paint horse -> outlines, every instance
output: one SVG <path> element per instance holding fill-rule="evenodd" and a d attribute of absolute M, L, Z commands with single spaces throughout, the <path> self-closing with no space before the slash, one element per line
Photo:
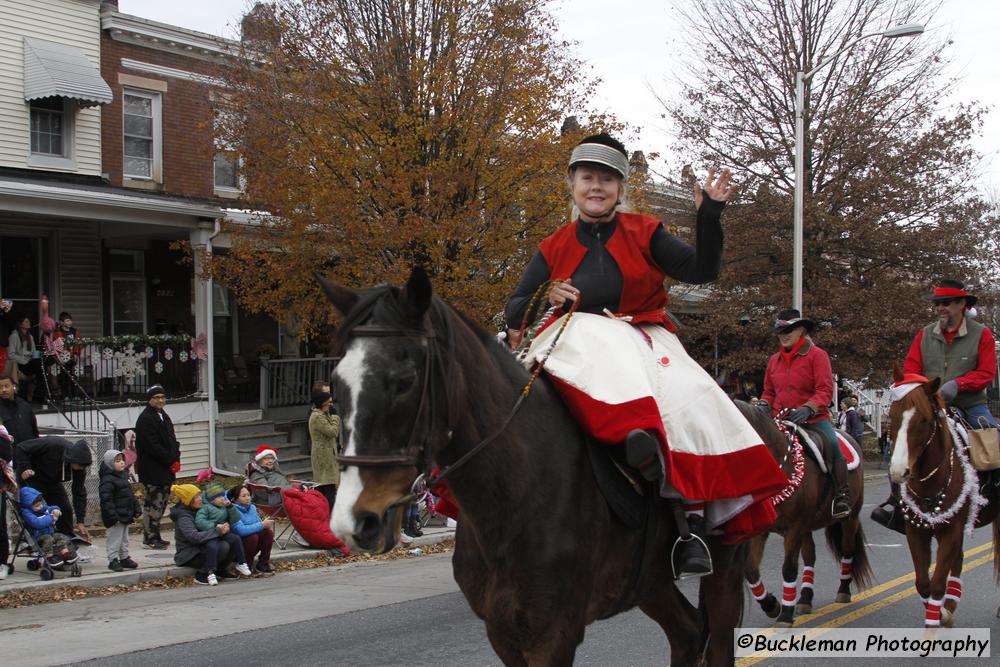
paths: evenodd
<path fill-rule="evenodd" d="M 838 603 L 851 602 L 851 583 L 862 589 L 871 583 L 872 573 L 863 530 L 859 516 L 864 500 L 864 489 L 861 465 L 848 473 L 851 513 L 842 520 L 835 520 L 830 512 L 834 491 L 832 479 L 822 471 L 812 456 L 805 455 L 802 444 L 787 427 L 781 426 L 763 410 L 739 404 L 742 411 L 763 439 L 789 478 L 789 486 L 774 498 L 778 516 L 770 531 L 784 536 L 784 558 L 782 568 L 783 588 L 780 606 L 774 594 L 768 592 L 760 577 L 759 565 L 762 559 L 768 532 L 754 538 L 745 578 L 751 593 L 768 616 L 775 619 L 778 627 L 791 627 L 795 613 L 807 614 L 812 612 L 816 550 L 812 532 L 823 528 L 830 551 L 840 560 L 841 580 L 836 599 Z M 839 432 L 860 456 L 860 447 L 845 432 Z M 799 586 L 798 566 L 800 554 L 804 565 Z"/>
<path fill-rule="evenodd" d="M 894 370 L 894 380 L 889 417 L 893 448 L 890 465 L 890 477 L 902 486 L 901 508 L 905 522 L 907 541 L 916 574 L 915 586 L 925 605 L 925 627 L 951 626 L 962 592 L 963 543 L 965 534 L 971 536 L 973 528 L 993 523 L 993 562 L 995 579 L 1000 582 L 1000 522 L 996 492 L 990 502 L 980 495 L 978 476 L 964 450 L 956 441 L 957 435 L 947 417 L 943 400 L 938 394 L 940 378 L 929 381 L 920 376 L 904 376 L 897 366 Z M 932 538 L 938 542 L 934 575 L 929 575 Z"/>
<path fill-rule="evenodd" d="M 343 356 L 332 377 L 342 410 L 343 472 L 331 518 L 331 529 L 363 550 L 386 552 L 398 541 L 402 510 L 411 502 L 414 479 L 438 465 L 446 471 L 448 488 L 461 507 L 453 559 L 454 577 L 473 611 L 484 621 L 491 646 L 506 665 L 570 665 L 588 624 L 637 606 L 659 624 L 669 639 L 672 665 L 733 665 L 733 631 L 740 623 L 745 595 L 740 584 L 748 547 L 709 540 L 715 571 L 700 579 L 699 607 L 694 607 L 674 584 L 669 552 L 678 533 L 673 520 L 663 508 L 650 508 L 652 530 L 631 529 L 615 517 L 597 486 L 582 431 L 543 375 L 528 387 L 531 376 L 493 335 L 434 296 L 426 273 L 415 268 L 404 288 L 381 286 L 360 293 L 320 280 L 335 309 L 345 316 L 337 333 L 337 352 Z"/>

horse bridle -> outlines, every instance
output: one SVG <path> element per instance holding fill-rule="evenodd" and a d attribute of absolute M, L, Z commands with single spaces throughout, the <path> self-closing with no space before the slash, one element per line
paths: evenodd
<path fill-rule="evenodd" d="M 336 461 L 345 465 L 372 468 L 413 467 L 421 472 L 414 481 L 410 492 L 386 506 L 387 511 L 401 505 L 408 505 L 416 499 L 415 490 L 427 473 L 426 467 L 427 445 L 433 426 L 433 396 L 429 401 L 427 396 L 433 392 L 430 377 L 434 367 L 436 333 L 432 330 L 413 330 L 377 325 L 358 325 L 351 330 L 350 336 L 424 338 L 428 341 L 421 395 L 409 441 L 402 454 L 354 456 L 337 456 Z M 448 466 L 425 480 L 426 488 L 432 489 L 465 464 L 501 434 L 508 426 L 528 395 L 527 391 L 522 391 L 508 415 L 500 427 Z M 421 418 L 426 413 L 426 428 L 421 441 L 419 435 Z M 451 438 L 452 432 L 449 414 L 449 429 L 446 437 Z"/>
<path fill-rule="evenodd" d="M 430 436 L 430 431 L 433 424 L 433 401 L 428 401 L 431 374 L 435 349 L 434 341 L 435 335 L 434 331 L 413 330 L 377 325 L 360 325 L 352 329 L 350 335 L 354 337 L 400 337 L 425 339 L 428 341 L 419 403 L 408 443 L 401 454 L 350 456 L 340 455 L 336 456 L 337 463 L 361 467 L 414 467 L 420 469 L 422 464 L 422 454 L 426 454 L 426 443 Z M 426 413 L 427 429 L 420 428 L 422 418 Z M 424 430 L 423 441 L 420 441 L 420 430 Z"/>

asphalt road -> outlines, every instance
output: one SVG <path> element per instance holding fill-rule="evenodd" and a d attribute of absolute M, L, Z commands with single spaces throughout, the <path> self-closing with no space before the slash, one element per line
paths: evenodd
<path fill-rule="evenodd" d="M 146 592 L 0 612 L 0 642 L 5 665 L 91 664 L 98 665 L 277 665 L 285 662 L 298 665 L 419 665 L 460 666 L 500 664 L 487 642 L 481 622 L 472 615 L 451 578 L 450 557 L 442 554 L 373 565 L 338 567 L 287 573 L 271 579 L 227 584 L 211 589 L 201 587 Z M 912 565 L 903 538 L 868 521 L 870 506 L 884 498 L 888 487 L 880 473 L 871 472 L 866 487 L 865 526 L 877 582 L 847 605 L 833 603 L 839 576 L 837 565 L 822 546 L 816 577 L 815 613 L 798 619 L 797 626 L 833 628 L 920 627 L 924 611 L 913 587 Z M 576 657 L 579 665 L 668 665 L 668 646 L 658 627 L 637 611 L 591 625 Z M 1000 629 L 1000 620 L 995 617 L 1000 594 L 993 582 L 989 529 L 980 529 L 966 547 L 964 591 L 955 626 Z M 771 537 L 764 567 L 764 582 L 772 589 L 780 585 L 780 540 Z M 744 658 L 739 665 L 827 665 L 828 659 L 801 660 Z M 770 627 L 770 621 L 749 597 L 744 627 Z M 920 666 L 997 664 L 998 649 L 988 660 L 920 660 Z M 910 665 L 911 659 L 852 659 L 851 665 Z M 695 584 L 684 582 L 685 591 L 692 592 Z"/>

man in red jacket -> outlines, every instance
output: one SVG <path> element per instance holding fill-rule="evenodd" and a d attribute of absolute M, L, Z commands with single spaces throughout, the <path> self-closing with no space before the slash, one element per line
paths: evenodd
<path fill-rule="evenodd" d="M 765 389 L 760 401 L 767 403 L 773 415 L 789 409 L 784 418 L 797 424 L 806 425 L 821 433 L 827 444 L 824 450 L 836 490 L 831 511 L 834 519 L 841 519 L 849 515 L 850 509 L 846 461 L 840 449 L 828 409 L 833 393 L 833 376 L 828 354 L 813 343 L 809 335 L 816 325 L 810 320 L 802 317 L 798 310 L 787 309 L 780 312 L 773 328 L 779 339 L 780 349 L 770 358 L 765 375 Z"/>

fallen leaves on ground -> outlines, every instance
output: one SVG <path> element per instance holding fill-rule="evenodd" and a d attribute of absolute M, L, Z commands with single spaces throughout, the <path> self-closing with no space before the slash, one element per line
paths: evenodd
<path fill-rule="evenodd" d="M 64 602 L 88 598 L 103 597 L 138 591 L 187 587 L 194 586 L 193 576 L 178 577 L 168 575 L 161 578 L 130 585 L 117 585 L 90 587 L 69 585 L 15 590 L 0 593 L 0 609 L 20 608 L 40 604 Z M 278 573 L 354 563 L 388 561 L 413 558 L 450 551 L 454 546 L 454 539 L 447 539 L 438 544 L 417 547 L 401 546 L 386 554 L 376 555 L 365 553 L 354 553 L 345 557 L 334 557 L 325 552 L 310 558 L 274 562 L 273 567 Z M 421 555 L 411 554 L 411 550 L 420 548 Z"/>

